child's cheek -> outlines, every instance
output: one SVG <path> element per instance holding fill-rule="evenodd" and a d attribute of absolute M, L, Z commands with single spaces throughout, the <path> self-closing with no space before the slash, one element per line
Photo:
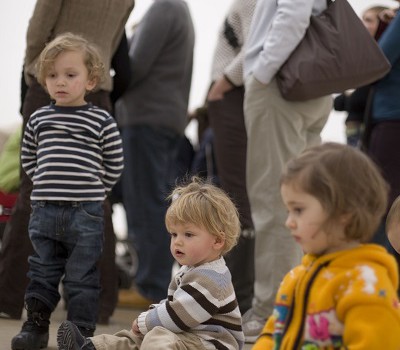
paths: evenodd
<path fill-rule="evenodd" d="M 397 228 L 390 229 L 388 232 L 388 238 L 393 248 L 399 253 L 400 253 L 400 226 L 399 228 L 395 227 Z"/>

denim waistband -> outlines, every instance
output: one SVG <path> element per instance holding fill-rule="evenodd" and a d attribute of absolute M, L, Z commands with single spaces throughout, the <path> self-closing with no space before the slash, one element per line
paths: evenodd
<path fill-rule="evenodd" d="M 41 205 L 49 204 L 59 206 L 68 206 L 75 207 L 79 205 L 80 203 L 81 202 L 73 201 L 57 201 L 49 200 L 46 200 L 42 201 L 37 201 L 38 204 Z"/>

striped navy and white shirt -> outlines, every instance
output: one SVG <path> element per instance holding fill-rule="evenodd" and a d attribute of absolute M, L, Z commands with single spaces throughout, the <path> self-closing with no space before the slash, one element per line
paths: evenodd
<path fill-rule="evenodd" d="M 33 181 L 31 200 L 76 201 L 100 201 L 104 200 L 106 193 L 110 191 L 121 175 L 123 168 L 123 159 L 122 144 L 119 132 L 113 117 L 106 111 L 90 104 L 78 107 L 62 107 L 51 104 L 39 109 L 31 115 L 24 133 L 21 152 L 21 160 L 23 169 Z"/>

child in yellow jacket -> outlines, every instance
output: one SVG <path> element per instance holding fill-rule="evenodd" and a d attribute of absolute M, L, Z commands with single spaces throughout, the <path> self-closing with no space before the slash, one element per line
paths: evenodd
<path fill-rule="evenodd" d="M 366 155 L 351 147 L 333 143 L 327 143 L 308 149 L 302 155 L 288 163 L 281 179 L 281 194 L 288 213 L 286 224 L 295 240 L 300 244 L 305 254 L 302 263 L 286 275 L 277 294 L 273 315 L 268 320 L 252 350 L 278 349 L 293 350 L 339 349 L 366 350 L 400 350 L 400 308 L 396 291 L 398 286 L 398 269 L 394 258 L 382 247 L 369 243 L 384 213 L 387 201 L 387 186 L 376 167 Z"/>

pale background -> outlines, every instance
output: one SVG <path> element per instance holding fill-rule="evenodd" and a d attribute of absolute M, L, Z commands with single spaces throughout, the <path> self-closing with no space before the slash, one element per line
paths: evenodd
<path fill-rule="evenodd" d="M 0 99 L 1 103 L 0 130 L 13 128 L 21 122 L 21 118 L 19 114 L 19 103 L 20 75 L 24 54 L 26 29 L 35 4 L 35 0 L 7 1 L 2 0 L 0 4 L 0 45 L 1 49 L 0 64 L 2 71 L 0 78 Z M 194 109 L 203 103 L 206 91 L 209 83 L 210 67 L 217 34 L 232 0 L 187 0 L 190 8 L 195 26 L 196 35 L 195 62 L 189 108 Z M 344 114 L 333 112 L 323 132 L 323 139 L 344 142 L 343 123 Z M 372 5 L 382 4 L 390 6 L 396 6 L 397 2 L 389 0 L 348 0 L 359 15 L 366 8 Z M 151 3 L 151 0 L 136 0 L 136 5 L 127 24 L 128 33 L 131 26 L 141 18 Z M 188 129 L 189 134 L 192 134 L 192 130 Z"/>

